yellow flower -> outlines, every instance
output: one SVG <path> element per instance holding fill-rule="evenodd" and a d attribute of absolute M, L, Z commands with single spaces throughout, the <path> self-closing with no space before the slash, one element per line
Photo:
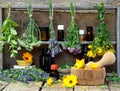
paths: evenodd
<path fill-rule="evenodd" d="M 92 69 L 98 69 L 99 67 L 97 63 L 92 62 L 93 63 L 90 63 L 91 70 Z"/>
<path fill-rule="evenodd" d="M 54 81 L 53 80 L 50 76 L 47 80 L 47 84 L 50 85 L 52 85 Z"/>
<path fill-rule="evenodd" d="M 88 48 L 91 49 L 92 49 L 92 45 L 88 45 Z"/>
<path fill-rule="evenodd" d="M 100 47 L 98 47 L 97 50 L 97 55 L 102 56 L 103 52 L 103 49 Z"/>
<path fill-rule="evenodd" d="M 106 51 L 109 52 L 115 53 L 115 50 L 114 49 L 110 49 Z"/>
<path fill-rule="evenodd" d="M 77 83 L 77 77 L 71 74 L 72 75 L 67 75 L 67 76 L 63 78 L 63 85 L 61 86 L 68 87 L 74 87 Z"/>
<path fill-rule="evenodd" d="M 76 62 L 74 66 L 75 68 L 80 69 L 85 67 L 85 59 L 80 59 L 82 60 L 76 59 Z"/>
<path fill-rule="evenodd" d="M 92 50 L 89 50 L 87 53 L 88 58 L 89 57 L 91 57 L 95 58 L 95 56 L 97 55 L 93 54 Z"/>
<path fill-rule="evenodd" d="M 33 58 L 32 54 L 29 53 L 29 52 L 25 52 L 27 53 L 24 53 L 22 57 L 24 61 L 28 62 L 32 62 L 33 61 L 32 58 Z"/>

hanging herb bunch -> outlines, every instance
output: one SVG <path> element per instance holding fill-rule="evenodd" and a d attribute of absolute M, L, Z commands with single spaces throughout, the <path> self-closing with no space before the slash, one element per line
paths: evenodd
<path fill-rule="evenodd" d="M 62 51 L 60 48 L 58 43 L 56 39 L 55 38 L 54 28 L 53 23 L 53 8 L 51 0 L 48 0 L 49 8 L 49 12 L 50 18 L 49 16 L 50 20 L 49 27 L 50 31 L 50 35 L 49 46 L 48 45 L 49 50 L 48 53 L 51 54 L 52 57 L 56 57 L 54 56 L 56 55 Z"/>
<path fill-rule="evenodd" d="M 108 31 L 107 32 L 107 27 L 104 21 L 105 12 L 104 3 L 101 3 L 97 5 L 96 8 L 98 11 L 98 19 L 99 23 L 98 27 L 96 31 L 95 37 L 93 41 L 94 42 L 91 42 L 88 46 L 89 50 L 90 49 L 87 53 L 88 58 L 89 57 L 91 57 L 95 58 L 97 56 L 102 56 L 107 52 L 109 51 L 114 53 L 115 51 L 113 46 L 110 40 L 110 35 Z"/>
<path fill-rule="evenodd" d="M 41 42 L 40 39 L 40 31 L 38 26 L 35 22 L 32 16 L 33 14 L 32 15 L 33 12 L 31 4 L 31 2 L 30 0 L 28 7 L 27 7 L 29 18 L 29 22 L 27 27 L 21 38 L 18 40 L 21 46 L 25 47 L 27 51 L 28 50 L 31 51 L 32 50 L 34 46 L 39 46 Z"/>
<path fill-rule="evenodd" d="M 11 11 L 11 5 L 9 2 L 8 6 L 7 10 L 8 8 L 8 16 L 7 17 L 4 21 L 2 25 L 2 29 L 0 31 L 2 35 L 1 36 L 0 38 L 0 42 L 1 46 L 0 48 L 1 52 L 3 48 L 7 43 L 9 45 L 9 49 L 11 54 L 10 57 L 15 57 L 18 53 L 18 52 L 21 48 L 17 41 L 18 38 L 17 33 L 15 29 L 16 26 L 17 28 L 18 24 L 16 22 L 12 20 L 10 16 L 11 14 L 10 15 Z"/>
<path fill-rule="evenodd" d="M 64 41 L 62 45 L 64 50 L 68 50 L 69 52 L 74 54 L 74 55 L 82 53 L 81 52 L 81 45 L 79 43 L 78 30 L 79 30 L 75 20 L 75 7 L 73 3 L 70 3 L 70 9 L 71 19 L 71 23 L 69 27 L 68 28 L 68 34 L 67 32 L 68 35 L 65 39 L 65 43 Z"/>

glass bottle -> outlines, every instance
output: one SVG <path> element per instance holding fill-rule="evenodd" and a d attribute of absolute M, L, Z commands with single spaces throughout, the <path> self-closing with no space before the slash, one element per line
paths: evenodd
<path fill-rule="evenodd" d="M 59 78 L 59 72 L 57 71 L 58 69 L 58 64 L 52 64 L 50 68 L 51 68 L 50 77 L 52 77 L 58 80 Z"/>
<path fill-rule="evenodd" d="M 84 41 L 84 30 L 79 30 L 79 41 Z"/>
<path fill-rule="evenodd" d="M 50 73 L 50 67 L 52 63 L 52 58 L 50 54 L 48 54 L 48 48 L 42 48 L 42 55 L 40 55 L 39 66 L 39 67 L 45 71 L 45 72 Z"/>
<path fill-rule="evenodd" d="M 58 29 L 57 38 L 58 41 L 64 41 L 64 25 L 58 25 Z"/>
<path fill-rule="evenodd" d="M 49 39 L 49 35 L 50 37 L 49 32 L 49 27 L 40 27 L 41 39 L 43 41 L 48 41 Z"/>
<path fill-rule="evenodd" d="M 91 26 L 87 26 L 86 29 L 87 30 L 86 35 L 86 41 L 93 41 L 93 27 Z"/>

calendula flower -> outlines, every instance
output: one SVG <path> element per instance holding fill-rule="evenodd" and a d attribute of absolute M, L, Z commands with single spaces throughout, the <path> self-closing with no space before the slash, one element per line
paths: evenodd
<path fill-rule="evenodd" d="M 47 80 L 47 84 L 50 85 L 52 85 L 54 82 L 52 78 L 50 76 Z"/>
<path fill-rule="evenodd" d="M 90 63 L 91 70 L 92 69 L 98 69 L 99 67 L 97 63 L 92 62 L 93 63 Z"/>
<path fill-rule="evenodd" d="M 80 59 L 82 60 L 76 59 L 76 62 L 74 66 L 75 68 L 80 69 L 85 67 L 85 59 Z"/>
<path fill-rule="evenodd" d="M 24 61 L 28 62 L 32 62 L 33 61 L 32 57 L 33 58 L 32 54 L 28 52 L 27 52 L 25 53 L 24 53 L 22 57 Z"/>
<path fill-rule="evenodd" d="M 76 86 L 77 82 L 77 77 L 76 76 L 71 74 L 72 75 L 68 75 L 64 77 L 63 78 L 63 85 L 61 86 L 68 87 L 72 87 Z"/>

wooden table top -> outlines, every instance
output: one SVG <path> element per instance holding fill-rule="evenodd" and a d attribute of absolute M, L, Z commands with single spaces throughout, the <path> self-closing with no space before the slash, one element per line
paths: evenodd
<path fill-rule="evenodd" d="M 8 82 L 0 81 L 0 91 L 120 91 L 120 84 L 107 84 L 96 86 L 87 86 L 77 85 L 73 88 L 65 88 L 60 86 L 62 85 L 58 84 L 55 84 L 55 85 L 51 87 L 46 85 L 46 83 L 40 82 L 30 82 L 27 84 L 26 84 L 19 82 L 14 83 L 12 82 Z"/>

